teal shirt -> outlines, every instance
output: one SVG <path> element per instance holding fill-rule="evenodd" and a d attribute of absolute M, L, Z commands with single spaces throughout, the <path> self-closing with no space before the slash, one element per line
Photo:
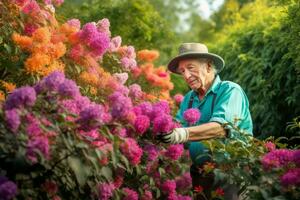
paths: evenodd
<path fill-rule="evenodd" d="M 221 81 L 219 76 L 217 75 L 211 87 L 207 92 L 203 99 L 200 100 L 196 92 L 192 90 L 187 93 L 184 98 L 180 106 L 180 108 L 175 118 L 185 127 L 189 125 L 183 120 L 183 114 L 188 108 L 190 99 L 193 95 L 194 99 L 192 104 L 192 108 L 198 108 L 201 113 L 201 117 L 195 125 L 200 125 L 209 122 L 216 122 L 222 124 L 227 123 L 231 123 L 238 127 L 240 130 L 252 135 L 252 130 L 253 128 L 251 116 L 249 109 L 249 104 L 248 99 L 246 95 L 242 89 L 238 84 L 228 81 Z M 190 155 L 194 164 L 200 164 L 204 162 L 208 159 L 207 155 L 208 149 L 200 142 L 190 142 L 189 147 Z M 234 133 L 236 132 L 229 128 L 229 137 L 241 140 L 247 142 L 244 137 L 240 137 L 240 134 Z M 212 106 L 214 100 L 214 106 Z"/>

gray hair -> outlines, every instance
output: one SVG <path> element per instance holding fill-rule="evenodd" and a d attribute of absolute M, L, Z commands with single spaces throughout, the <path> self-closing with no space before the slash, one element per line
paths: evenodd
<path fill-rule="evenodd" d="M 200 62 L 206 62 L 210 64 L 215 75 L 218 73 L 217 71 L 214 63 L 213 60 L 206 58 L 198 58 L 197 60 Z"/>

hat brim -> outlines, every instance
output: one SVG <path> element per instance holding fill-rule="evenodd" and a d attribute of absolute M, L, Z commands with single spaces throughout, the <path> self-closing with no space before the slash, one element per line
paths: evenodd
<path fill-rule="evenodd" d="M 174 73 L 179 74 L 179 73 L 177 70 L 179 62 L 180 61 L 184 59 L 195 58 L 204 58 L 211 59 L 214 63 L 215 67 L 217 71 L 217 73 L 221 72 L 225 65 L 225 63 L 223 59 L 219 56 L 215 54 L 211 53 L 185 53 L 187 54 L 182 54 L 174 58 L 169 62 L 168 67 L 169 70 Z"/>

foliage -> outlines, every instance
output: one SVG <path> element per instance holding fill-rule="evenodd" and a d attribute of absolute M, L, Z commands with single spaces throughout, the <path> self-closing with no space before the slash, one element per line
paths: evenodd
<path fill-rule="evenodd" d="M 221 74 L 225 79 L 232 80 L 240 84 L 244 89 L 249 98 L 251 107 L 250 107 L 254 124 L 254 133 L 265 137 L 271 134 L 278 136 L 282 135 L 288 122 L 299 115 L 299 82 L 300 78 L 299 73 L 299 55 L 296 55 L 296 50 L 299 46 L 298 37 L 299 27 L 299 5 L 295 3 L 288 6 L 272 6 L 272 4 L 266 1 L 256 1 L 245 6 L 234 16 L 234 23 L 226 26 L 218 35 L 219 40 L 211 45 L 213 51 L 223 56 L 227 64 L 226 68 Z M 260 10 L 259 14 L 255 10 Z"/>

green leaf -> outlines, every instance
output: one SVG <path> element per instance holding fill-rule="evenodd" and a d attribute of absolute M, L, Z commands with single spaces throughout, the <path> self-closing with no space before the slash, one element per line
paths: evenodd
<path fill-rule="evenodd" d="M 112 181 L 113 177 L 112 170 L 108 167 L 102 167 L 101 170 L 101 174 L 105 177 L 107 181 Z"/>
<path fill-rule="evenodd" d="M 86 183 L 87 175 L 88 170 L 86 166 L 83 165 L 79 158 L 73 157 L 69 157 L 68 159 L 68 163 L 70 167 L 74 173 L 77 181 L 80 186 L 84 185 Z"/>

